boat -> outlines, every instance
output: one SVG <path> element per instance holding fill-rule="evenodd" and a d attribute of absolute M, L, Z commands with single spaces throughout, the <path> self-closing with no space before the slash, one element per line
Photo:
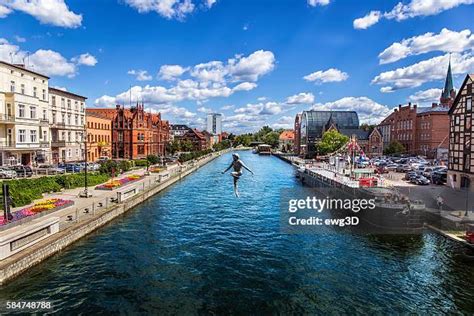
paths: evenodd
<path fill-rule="evenodd" d="M 260 155 L 271 155 L 271 146 L 266 144 L 262 144 L 257 146 L 257 153 Z"/>
<path fill-rule="evenodd" d="M 336 152 L 330 155 L 329 162 L 315 165 L 308 165 L 297 169 L 299 179 L 306 185 L 318 189 L 333 198 L 339 198 L 353 200 L 360 199 L 372 200 L 374 204 L 373 209 L 366 209 L 356 212 L 352 210 L 328 210 L 337 215 L 341 214 L 358 217 L 361 224 L 357 227 L 370 234 L 420 234 L 424 227 L 424 216 L 425 204 L 418 200 L 411 200 L 394 189 L 385 185 L 383 177 L 376 173 L 374 168 L 356 168 L 355 159 L 356 153 L 364 155 L 354 137 L 346 145 Z"/>

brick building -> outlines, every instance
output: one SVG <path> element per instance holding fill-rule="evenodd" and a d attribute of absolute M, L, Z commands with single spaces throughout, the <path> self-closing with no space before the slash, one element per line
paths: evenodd
<path fill-rule="evenodd" d="M 449 182 L 456 188 L 465 188 L 474 191 L 472 184 L 474 177 L 474 146 L 472 142 L 473 137 L 473 133 L 472 123 L 474 119 L 473 109 L 474 89 L 473 91 L 474 81 L 474 74 L 467 75 L 457 95 L 449 112 L 450 123 L 449 124 L 449 141 L 448 174 Z"/>
<path fill-rule="evenodd" d="M 87 149 L 87 160 L 92 162 L 96 161 L 99 157 L 105 157 L 112 158 L 112 123 L 111 119 L 92 113 L 88 112 L 86 118 Z"/>
<path fill-rule="evenodd" d="M 110 119 L 112 123 L 112 158 L 119 159 L 142 159 L 149 155 L 165 156 L 166 144 L 169 140 L 169 122 L 161 119 L 161 113 L 156 114 L 148 113 L 144 110 L 144 104 L 138 104 L 128 109 L 118 104 L 115 109 L 103 109 L 95 108 L 87 109 L 87 112 L 101 116 Z"/>
<path fill-rule="evenodd" d="M 189 142 L 191 143 L 193 147 L 193 151 L 197 151 L 209 149 L 211 147 L 210 146 L 204 134 L 196 129 L 192 129 L 187 132 L 181 137 L 181 141 L 185 142 Z"/>
<path fill-rule="evenodd" d="M 407 154 L 420 155 L 427 156 L 428 158 L 447 159 L 448 144 L 449 124 L 448 112 L 453 103 L 455 95 L 451 71 L 451 66 L 449 62 L 444 88 L 440 97 L 440 104 L 433 103 L 431 107 L 419 107 L 410 103 L 406 106 L 399 105 L 393 112 L 378 125 L 379 130 L 382 136 L 384 148 L 388 146 L 391 141 L 398 141 L 403 145 Z"/>
<path fill-rule="evenodd" d="M 368 137 L 368 145 L 365 154 L 370 157 L 379 157 L 383 155 L 383 138 L 381 133 L 378 128 L 374 128 Z"/>

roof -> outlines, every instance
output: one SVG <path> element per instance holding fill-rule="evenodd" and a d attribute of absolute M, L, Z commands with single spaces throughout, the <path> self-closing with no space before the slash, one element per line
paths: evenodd
<path fill-rule="evenodd" d="M 27 71 L 34 74 L 38 75 L 47 79 L 49 79 L 51 78 L 45 75 L 31 70 L 27 68 L 23 67 L 19 65 L 11 64 L 0 60 L 0 64 L 2 64 L 15 68 L 19 70 Z"/>
<path fill-rule="evenodd" d="M 294 140 L 295 136 L 294 131 L 292 130 L 285 130 L 287 131 L 283 131 L 279 136 L 279 140 Z"/>
<path fill-rule="evenodd" d="M 370 133 L 359 128 L 353 129 L 342 129 L 342 128 L 338 131 L 342 134 L 350 137 L 353 135 L 354 135 L 360 140 L 367 140 L 369 136 Z"/>
<path fill-rule="evenodd" d="M 449 110 L 449 108 L 444 106 L 437 106 L 435 107 L 423 107 L 417 108 L 417 114 L 438 113 L 445 113 L 447 114 Z"/>
<path fill-rule="evenodd" d="M 330 120 L 336 125 L 338 129 L 359 129 L 359 121 L 357 113 L 354 111 L 318 111 L 312 110 L 310 111 L 304 111 L 302 114 L 302 122 L 306 117 L 308 134 L 312 137 L 321 138 L 323 132 L 326 125 Z"/>
<path fill-rule="evenodd" d="M 453 89 L 454 91 L 453 82 L 451 68 L 451 61 L 449 61 L 448 69 L 446 77 L 445 84 L 442 94 L 442 98 L 446 98 L 446 99 L 450 97 L 450 93 Z"/>
<path fill-rule="evenodd" d="M 462 96 L 461 93 L 464 89 L 464 88 L 470 78 L 471 81 L 474 81 L 474 74 L 467 74 L 460 88 L 454 101 L 453 100 L 453 104 L 449 110 L 448 114 L 452 114 L 459 101 L 459 100 L 461 97 Z"/>
<path fill-rule="evenodd" d="M 87 99 L 87 97 L 77 94 L 64 90 L 51 87 L 48 88 L 50 92 L 53 91 L 53 92 L 57 92 L 66 94 L 78 97 L 85 99 Z"/>
<path fill-rule="evenodd" d="M 181 124 L 172 124 L 171 126 L 170 124 L 170 129 L 173 130 L 190 130 L 190 129 L 187 125 Z"/>

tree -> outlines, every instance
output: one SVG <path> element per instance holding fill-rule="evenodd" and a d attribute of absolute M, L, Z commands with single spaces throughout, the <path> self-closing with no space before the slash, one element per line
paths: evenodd
<path fill-rule="evenodd" d="M 171 142 L 167 143 L 167 149 L 166 151 L 172 154 L 175 154 L 176 152 L 180 151 L 180 144 L 179 140 L 175 139 Z"/>
<path fill-rule="evenodd" d="M 194 147 L 191 141 L 190 140 L 186 140 L 186 141 L 180 143 L 181 150 L 186 152 L 190 152 L 193 151 Z"/>
<path fill-rule="evenodd" d="M 360 129 L 361 129 L 367 132 L 371 133 L 374 129 L 377 126 L 365 123 L 363 123 L 360 125 Z"/>
<path fill-rule="evenodd" d="M 148 162 L 149 165 L 153 165 L 159 163 L 160 160 L 158 156 L 154 155 L 148 155 L 146 158 Z"/>
<path fill-rule="evenodd" d="M 275 131 L 271 131 L 263 136 L 262 141 L 267 144 L 273 147 L 274 148 L 278 146 L 279 142 L 279 135 L 281 134 Z"/>
<path fill-rule="evenodd" d="M 390 142 L 390 143 L 384 151 L 384 154 L 389 155 L 398 154 L 402 153 L 406 151 L 404 146 L 399 141 L 395 140 L 394 140 Z"/>
<path fill-rule="evenodd" d="M 349 141 L 349 137 L 340 133 L 336 130 L 333 129 L 324 133 L 321 141 L 317 146 L 317 151 L 321 154 L 323 155 L 334 152 L 341 148 L 343 146 Z"/>

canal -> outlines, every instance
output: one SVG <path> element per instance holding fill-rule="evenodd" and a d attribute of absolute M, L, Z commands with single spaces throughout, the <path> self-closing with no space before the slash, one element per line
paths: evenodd
<path fill-rule="evenodd" d="M 52 302 L 55 311 L 61 314 L 142 313 L 165 314 L 224 314 L 353 313 L 446 313 L 474 314 L 474 264 L 463 257 L 464 250 L 443 238 L 428 232 L 419 237 L 368 237 L 345 233 L 295 234 L 289 235 L 280 233 L 279 220 L 280 189 L 300 187 L 290 166 L 274 157 L 261 157 L 248 152 L 241 152 L 242 159 L 255 171 L 255 177 L 246 172 L 240 181 L 241 198 L 233 197 L 231 176 L 219 174 L 230 163 L 230 153 L 220 157 L 125 215 L 59 254 L 52 257 L 1 288 L 0 300 L 47 300 Z"/>

